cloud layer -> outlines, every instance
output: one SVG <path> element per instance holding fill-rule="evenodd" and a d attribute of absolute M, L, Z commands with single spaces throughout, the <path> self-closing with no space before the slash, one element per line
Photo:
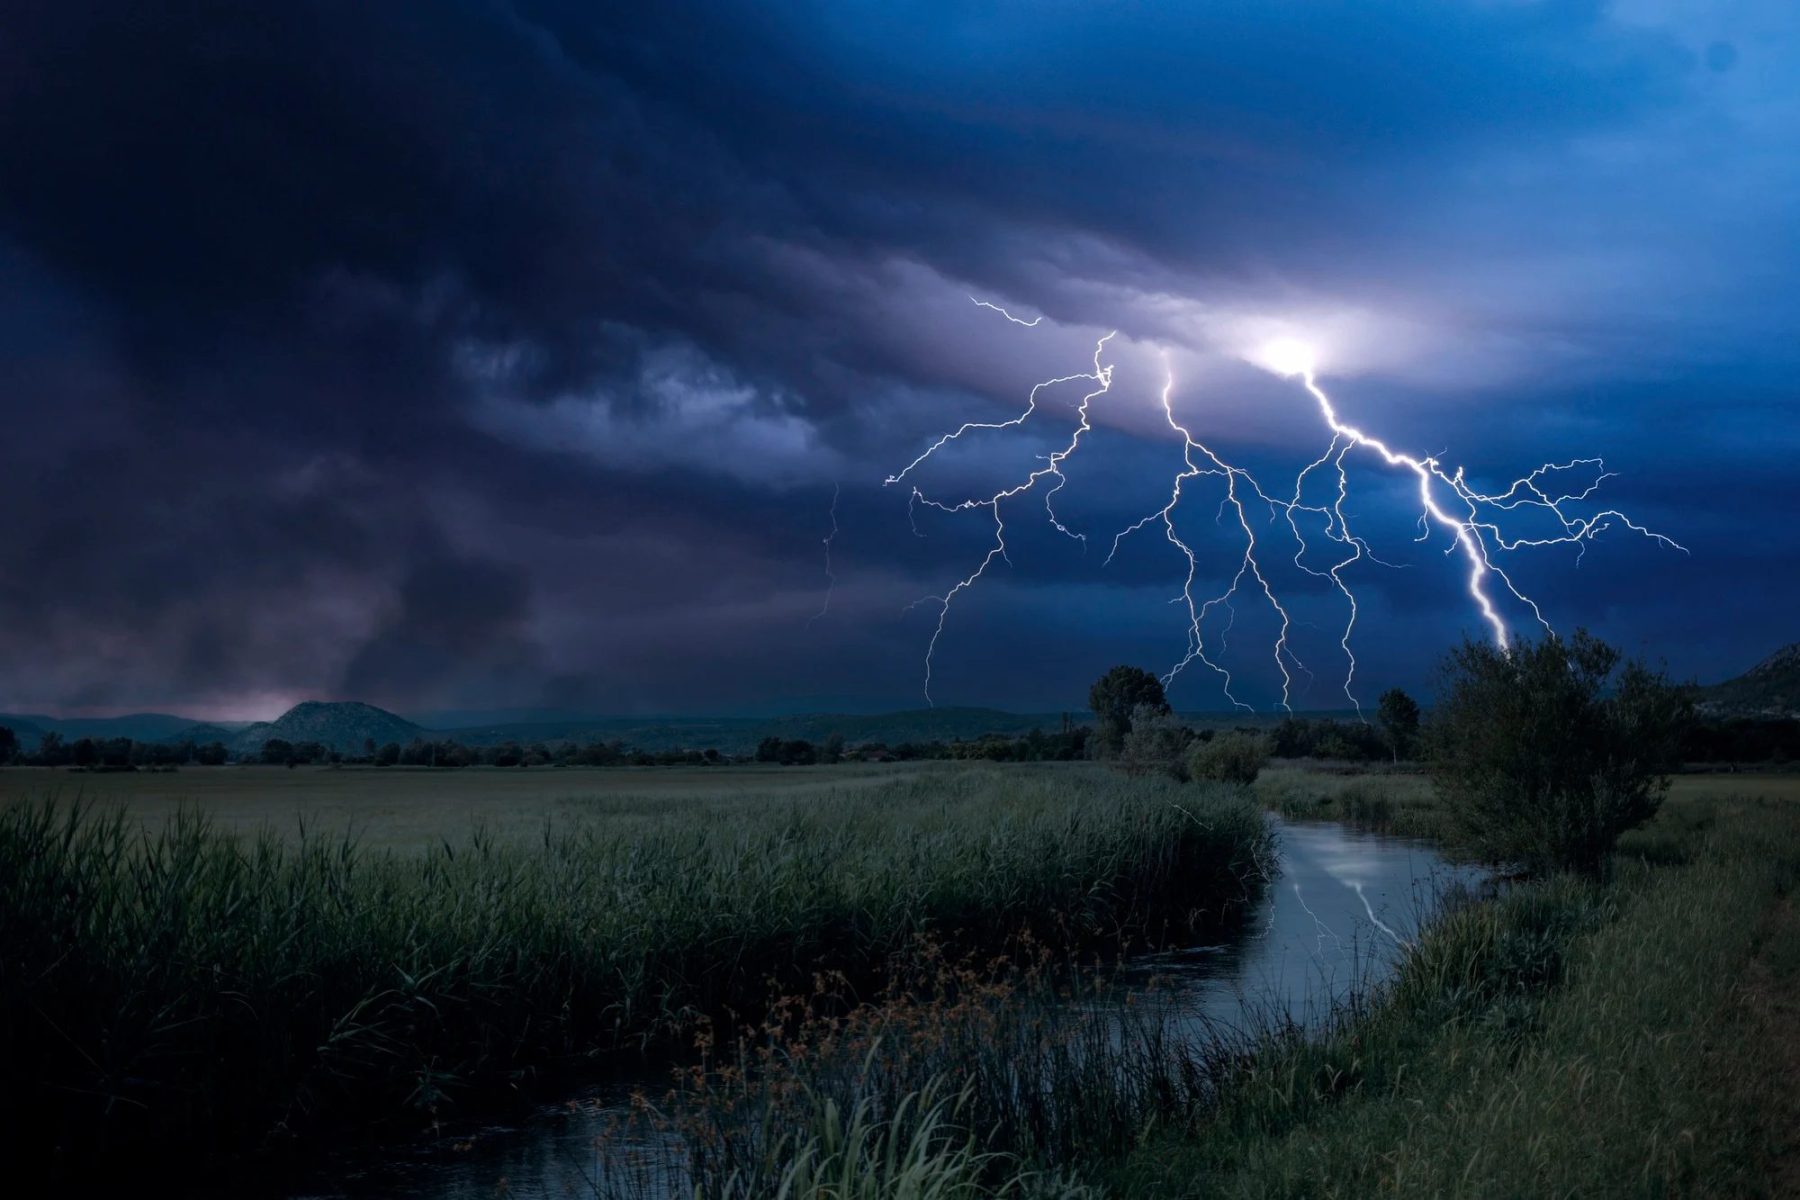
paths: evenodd
<path fill-rule="evenodd" d="M 628 711 L 911 702 L 933 616 L 905 605 L 964 576 L 986 547 L 981 517 L 908 519 L 904 495 L 879 484 L 947 427 L 1013 416 L 1033 381 L 1086 369 L 1095 338 L 1116 328 L 1117 378 L 1060 503 L 1074 524 L 1107 536 L 1144 513 L 1179 460 L 1155 402 L 1162 353 L 1178 366 L 1181 405 L 1244 461 L 1289 476 L 1323 447 L 1304 395 L 1240 360 L 1273 331 L 1316 342 L 1345 409 L 1394 440 L 1500 481 L 1546 460 L 1604 453 L 1614 501 L 1692 547 L 1688 560 L 1627 540 L 1522 564 L 1551 616 L 1715 678 L 1787 640 L 1796 566 L 1796 298 L 1800 20 L 1786 3 L 1366 3 L 881 5 L 453 3 L 410 13 L 387 6 L 194 4 L 130 15 L 79 2 L 16 5 L 0 56 L 0 707 L 182 707 L 247 716 L 301 697 L 352 695 L 405 708 L 550 704 Z M 1013 562 L 959 607 L 939 649 L 938 699 L 1052 709 L 1079 703 L 1085 680 L 1119 660 L 1165 665 L 1181 655 L 1170 547 L 1136 545 L 1110 567 L 1022 516 Z M 1365 577 L 1364 678 L 1421 686 L 1436 648 L 1473 624 L 1450 575 L 1428 555 Z M 936 478 L 946 486 L 1012 477 L 1067 437 L 1071 396 L 1057 395 L 1039 429 L 977 439 Z M 1398 559 L 1411 552 L 1404 489 L 1369 471 L 1361 504 Z M 1248 694 L 1266 704 L 1274 684 L 1250 613 L 1239 637 Z M 832 485 L 842 484 L 831 612 L 819 611 Z M 1320 678 L 1333 675 L 1330 596 L 1316 596 Z M 969 303 L 971 293 L 1044 320 L 1028 330 Z M 1214 684 L 1194 677 L 1176 697 L 1186 708 L 1218 705 Z M 1205 569 L 1227 573 L 1233 552 L 1222 534 Z"/>

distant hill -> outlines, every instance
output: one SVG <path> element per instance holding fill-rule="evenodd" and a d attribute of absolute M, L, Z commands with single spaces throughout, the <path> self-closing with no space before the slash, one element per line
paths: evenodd
<path fill-rule="evenodd" d="M 1729 716 L 1800 716 L 1800 643 L 1795 643 L 1778 650 L 1737 678 L 1699 689 L 1699 708 L 1708 715 Z"/>
<path fill-rule="evenodd" d="M 34 749 L 41 741 L 45 731 L 41 725 L 37 724 L 35 718 L 0 713 L 0 727 L 8 728 L 12 730 L 19 744 L 27 749 Z"/>
<path fill-rule="evenodd" d="M 189 725 L 179 731 L 158 740 L 162 743 L 176 745 L 186 742 L 191 742 L 203 746 L 213 742 L 218 742 L 230 746 L 244 726 L 235 729 L 216 724 L 203 722 Z"/>
<path fill-rule="evenodd" d="M 296 705 L 274 721 L 253 724 L 230 736 L 227 745 L 237 754 L 254 753 L 270 740 L 278 738 L 295 743 L 314 741 L 346 754 L 361 754 L 368 739 L 379 745 L 389 742 L 404 744 L 427 734 L 426 730 L 390 712 L 365 703 L 351 701 L 337 702 L 306 701 Z"/>
<path fill-rule="evenodd" d="M 22 743 L 35 744 L 46 732 L 57 732 L 68 742 L 85 737 L 99 739 L 124 737 L 137 741 L 160 741 L 174 736 L 197 723 L 191 718 L 161 713 L 135 713 L 111 718 L 58 718 L 34 714 L 24 715 L 0 714 L 0 724 L 12 728 Z"/>

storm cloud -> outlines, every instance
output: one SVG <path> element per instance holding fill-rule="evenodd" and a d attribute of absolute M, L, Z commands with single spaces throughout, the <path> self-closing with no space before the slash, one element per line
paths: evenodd
<path fill-rule="evenodd" d="M 991 536 L 980 516 L 909 518 L 904 490 L 880 485 L 947 427 L 1013 416 L 1034 381 L 1087 369 L 1096 337 L 1117 329 L 1118 373 L 1061 510 L 1099 537 L 1140 518 L 1181 460 L 1155 403 L 1161 351 L 1180 363 L 1182 398 L 1241 459 L 1288 477 L 1324 447 L 1303 395 L 1241 362 L 1245 337 L 1293 326 L 1321 344 L 1342 405 L 1393 439 L 1499 482 L 1543 462 L 1604 453 L 1610 500 L 1687 544 L 1687 558 L 1626 538 L 1520 563 L 1548 614 L 1712 679 L 1789 640 L 1800 538 L 1778 516 L 1800 509 L 1795 386 L 1800 18 L 1784 3 L 1576 2 L 881 5 L 583 3 L 12 5 L 0 51 L 0 708 L 167 707 L 257 717 L 299 698 L 361 697 L 405 710 L 574 704 L 618 712 L 916 703 L 933 596 L 970 571 Z M 1110 566 L 1021 514 L 1012 563 L 969 594 L 939 645 L 937 699 L 1047 710 L 1079 704 L 1086 681 L 1117 660 L 1166 667 L 1184 648 L 1169 546 L 1135 543 Z M 1358 647 L 1370 685 L 1424 685 L 1435 650 L 1475 624 L 1437 550 L 1413 553 L 1405 487 L 1372 469 L 1361 476 L 1363 515 L 1405 569 L 1369 571 Z M 1067 436 L 1070 396 L 1036 428 L 981 441 L 941 466 L 946 483 L 1004 478 Z M 832 487 L 841 485 L 830 610 L 819 619 Z M 1330 676 L 1330 595 L 1302 600 Z M 1189 709 L 1220 705 L 1216 681 L 1191 676 L 1175 697 Z M 969 303 L 971 293 L 1045 319 L 1027 331 Z M 1248 695 L 1268 704 L 1275 681 L 1245 657 Z M 1221 535 L 1205 570 L 1229 573 L 1231 549 Z"/>

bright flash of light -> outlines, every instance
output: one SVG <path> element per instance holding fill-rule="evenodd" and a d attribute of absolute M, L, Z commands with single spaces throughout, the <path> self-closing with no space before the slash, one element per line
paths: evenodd
<path fill-rule="evenodd" d="M 1253 356 L 1251 360 L 1277 374 L 1288 376 L 1311 374 L 1317 367 L 1317 354 L 1312 346 L 1296 338 L 1277 338 L 1266 344 Z"/>
<path fill-rule="evenodd" d="M 1183 468 L 1172 477 L 1168 502 L 1116 534 L 1105 562 L 1111 563 L 1125 537 L 1156 524 L 1187 565 L 1178 603 L 1188 616 L 1187 651 L 1162 677 L 1166 686 L 1196 660 L 1217 674 L 1232 705 L 1249 710 L 1232 691 L 1232 674 L 1208 652 L 1209 620 L 1221 609 L 1227 617 L 1214 651 L 1224 648 L 1242 591 L 1266 604 L 1279 625 L 1271 655 L 1282 680 L 1280 707 L 1289 708 L 1295 668 L 1307 671 L 1288 643 L 1293 620 L 1263 568 L 1253 513 L 1284 516 L 1298 547 L 1292 561 L 1299 570 L 1329 582 L 1344 598 L 1348 615 L 1338 642 L 1347 663 L 1342 692 L 1360 712 L 1353 686 L 1357 664 L 1351 642 L 1358 616 L 1357 598 L 1344 573 L 1361 559 L 1383 562 L 1352 528 L 1345 510 L 1350 488 L 1346 459 L 1353 450 L 1366 449 L 1388 466 L 1409 472 L 1418 483 L 1420 542 L 1436 527 L 1450 535 L 1446 554 L 1460 554 L 1467 567 L 1466 588 L 1476 611 L 1501 649 L 1509 645 L 1508 629 L 1489 588 L 1495 579 L 1549 631 L 1551 627 L 1535 601 L 1521 591 L 1495 558 L 1498 553 L 1555 545 L 1575 545 L 1584 554 L 1586 543 L 1616 523 L 1668 547 L 1685 551 L 1679 544 L 1610 508 L 1589 516 L 1574 514 L 1565 506 L 1586 501 L 1610 474 L 1599 457 L 1540 466 L 1499 493 L 1480 493 L 1468 484 L 1463 469 L 1399 451 L 1342 419 L 1317 380 L 1317 353 L 1307 342 L 1280 337 L 1244 357 L 1279 376 L 1299 377 L 1332 437 L 1323 452 L 1297 474 L 1291 494 L 1271 495 L 1248 471 L 1233 465 L 1176 418 L 1171 399 L 1175 383 L 1167 358 L 1160 400 L 1168 426 L 1183 440 Z M 925 653 L 925 697 L 929 704 L 934 654 L 955 599 L 978 581 L 997 558 L 1008 561 L 1003 505 L 1036 488 L 1046 476 L 1056 479 L 1043 493 L 1047 519 L 1056 530 L 1085 544 L 1086 537 L 1067 528 L 1054 510 L 1055 495 L 1068 483 L 1062 469 L 1090 429 L 1089 405 L 1111 389 L 1113 366 L 1102 361 L 1111 332 L 1095 343 L 1092 371 L 1045 380 L 1031 389 L 1024 412 L 1004 422 L 968 422 L 940 437 L 886 482 L 898 485 L 943 447 L 974 431 L 1020 427 L 1036 413 L 1041 391 L 1076 379 L 1093 383 L 1076 410 L 1078 421 L 1070 441 L 1017 483 L 986 496 L 943 502 L 912 486 L 908 511 L 922 504 L 950 514 L 983 508 L 996 526 L 993 545 L 972 571 L 943 594 L 913 602 L 937 604 L 938 619 Z M 1243 542 L 1228 587 L 1203 601 L 1194 594 L 1201 558 L 1176 529 L 1176 515 L 1191 482 L 1206 477 L 1223 482 L 1218 517 L 1229 515 Z M 1543 537 L 1509 537 L 1499 525 L 1503 515 L 1523 509 L 1540 510 L 1561 529 Z M 1336 482 L 1328 501 L 1308 503 L 1304 498 L 1309 477 L 1329 466 Z M 1555 491 L 1559 472 L 1592 467 L 1596 477 L 1580 492 Z M 1325 547 L 1310 543 L 1299 515 L 1322 521 Z M 993 304 L 970 298 L 1016 324 L 1032 326 Z"/>

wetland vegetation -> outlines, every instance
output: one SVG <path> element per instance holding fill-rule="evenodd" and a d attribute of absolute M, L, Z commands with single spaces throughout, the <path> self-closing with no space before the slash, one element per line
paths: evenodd
<path fill-rule="evenodd" d="M 70 803 L 14 804 L 0 814 L 0 1026 L 11 1077 L 5 1119 L 24 1147 L 54 1148 L 65 1157 L 237 1151 L 325 1123 L 427 1116 L 482 1093 L 527 1087 L 534 1073 L 690 1032 L 694 1022 L 756 1014 L 768 997 L 810 989 L 821 972 L 860 988 L 923 938 L 963 951 L 997 950 L 1027 932 L 1042 946 L 1115 952 L 1230 916 L 1250 898 L 1267 835 L 1253 806 L 1237 795 L 1077 768 L 948 768 L 801 798 L 727 795 L 648 805 L 629 796 L 595 801 L 527 841 L 474 831 L 410 851 L 364 849 L 339 832 L 239 835 L 217 828 L 201 813 L 177 813 L 149 831 L 118 808 L 106 815 Z"/>

